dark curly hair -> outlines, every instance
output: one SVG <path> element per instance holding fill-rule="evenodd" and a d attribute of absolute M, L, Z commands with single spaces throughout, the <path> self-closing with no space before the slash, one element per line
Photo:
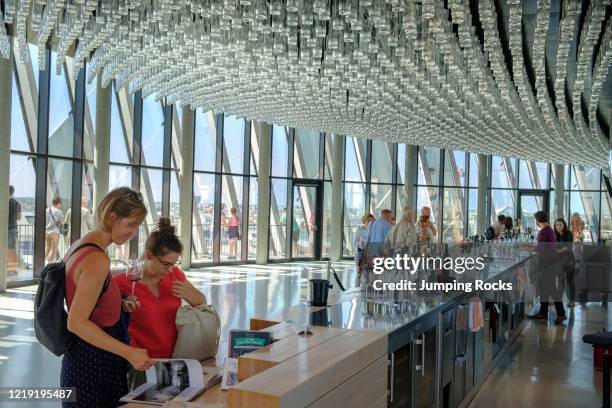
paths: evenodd
<path fill-rule="evenodd" d="M 171 252 L 182 254 L 183 250 L 183 246 L 180 240 L 176 234 L 176 228 L 171 223 L 169 218 L 165 217 L 160 217 L 158 221 L 156 229 L 153 230 L 147 239 L 145 246 L 146 249 L 151 251 L 154 256 L 163 256 Z"/>

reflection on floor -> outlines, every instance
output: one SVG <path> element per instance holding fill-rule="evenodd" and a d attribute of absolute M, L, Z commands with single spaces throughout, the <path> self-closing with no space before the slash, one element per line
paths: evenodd
<path fill-rule="evenodd" d="M 223 332 L 219 355 L 226 353 L 227 348 L 225 340 L 228 332 L 231 328 L 249 328 L 249 318 L 255 315 L 264 315 L 281 311 L 291 306 L 307 301 L 309 277 L 321 278 L 326 272 L 327 262 L 295 262 L 287 264 L 226 266 L 205 268 L 186 271 L 187 278 L 204 293 L 210 303 L 216 307 L 221 317 Z M 33 331 L 33 303 L 36 287 L 32 286 L 12 290 L 0 295 L 0 387 L 13 386 L 55 386 L 59 385 L 60 358 L 56 357 L 38 344 Z M 351 262 L 338 262 L 332 264 L 347 287 L 354 279 L 355 272 Z M 24 404 L 17 404 L 16 407 L 25 408 Z M 2 408 L 9 407 L 4 403 L 0 402 Z M 39 406 L 58 406 L 44 404 Z"/>
<path fill-rule="evenodd" d="M 588 303 L 585 307 L 577 306 L 571 310 L 565 325 L 558 326 L 540 321 L 528 321 L 525 328 L 502 361 L 487 379 L 470 405 L 470 408 L 562 407 L 600 407 L 602 398 L 602 373 L 593 369 L 593 351 L 590 345 L 583 343 L 582 338 L 584 334 L 612 327 L 612 315 L 598 303 Z"/>
<path fill-rule="evenodd" d="M 528 322 L 524 330 L 512 347 L 505 359 L 487 380 L 470 405 L 475 408 L 488 407 L 596 407 L 601 405 L 601 373 L 592 369 L 592 348 L 581 341 L 582 334 L 612 327 L 612 318 L 605 309 L 596 304 L 588 304 L 585 308 L 576 306 L 565 326 L 555 326 L 541 322 Z M 310 277 L 323 277 L 327 263 L 305 263 L 264 265 L 250 265 L 204 268 L 185 272 L 190 280 L 203 291 L 211 304 L 215 305 L 221 316 L 223 328 L 222 340 L 226 338 L 230 328 L 248 328 L 249 317 L 282 311 L 288 307 L 307 300 L 307 284 Z M 0 295 L 0 387 L 13 386 L 57 386 L 59 381 L 60 360 L 37 343 L 32 326 L 35 287 L 24 287 Z M 355 269 L 349 261 L 333 264 L 345 286 L 350 287 L 354 279 Z M 40 404 L 36 406 L 57 406 L 57 404 Z M 220 356 L 226 352 L 222 343 Z M 19 403 L 15 407 L 24 408 L 25 404 Z M 12 406 L 1 402 L 2 408 Z"/>

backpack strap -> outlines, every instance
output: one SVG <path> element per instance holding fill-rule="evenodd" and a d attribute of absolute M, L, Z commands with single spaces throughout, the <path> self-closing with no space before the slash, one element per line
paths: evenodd
<path fill-rule="evenodd" d="M 106 253 L 101 247 L 94 243 L 89 242 L 85 242 L 76 247 L 67 257 L 65 262 L 67 262 L 69 258 L 80 250 L 87 247 L 91 247 L 95 248 L 101 252 Z M 105 280 L 101 291 L 101 295 L 105 293 L 110 283 L 110 278 L 111 274 L 109 273 Z M 83 259 L 79 256 L 71 267 L 74 268 Z M 86 255 L 88 254 L 83 254 Z"/>
<path fill-rule="evenodd" d="M 68 256 L 65 261 L 66 263 L 70 257 L 83 248 L 88 247 L 94 247 L 98 249 L 99 251 L 104 252 L 105 252 L 101 247 L 94 243 L 89 242 L 85 242 L 76 247 Z"/>

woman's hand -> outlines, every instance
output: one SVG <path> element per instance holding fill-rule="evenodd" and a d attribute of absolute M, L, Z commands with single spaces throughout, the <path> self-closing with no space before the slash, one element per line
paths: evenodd
<path fill-rule="evenodd" d="M 182 299 L 187 300 L 190 294 L 190 289 L 186 283 L 185 281 L 175 281 L 172 285 L 172 292 L 175 297 Z"/>
<path fill-rule="evenodd" d="M 172 285 L 172 292 L 175 297 L 182 299 L 186 301 L 193 306 L 198 306 L 206 302 L 204 295 L 189 282 L 187 280 L 183 281 L 176 280 Z"/>
<path fill-rule="evenodd" d="M 131 313 L 137 308 L 141 306 L 141 303 L 134 297 L 128 297 L 123 299 L 122 300 L 122 309 L 124 312 Z"/>
<path fill-rule="evenodd" d="M 149 357 L 146 349 L 131 347 L 130 346 L 130 350 L 126 357 L 128 361 L 135 369 L 140 371 L 144 371 L 154 365 L 155 361 Z"/>

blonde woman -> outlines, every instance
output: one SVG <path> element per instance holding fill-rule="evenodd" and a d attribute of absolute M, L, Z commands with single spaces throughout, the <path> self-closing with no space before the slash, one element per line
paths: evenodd
<path fill-rule="evenodd" d="M 571 232 L 572 232 L 574 241 L 584 241 L 584 231 L 585 223 L 583 222 L 579 213 L 575 212 L 572 216 L 570 220 Z"/>
<path fill-rule="evenodd" d="M 128 361 L 136 370 L 145 370 L 154 364 L 146 350 L 126 345 L 121 340 L 123 334 L 120 323 L 121 308 L 131 312 L 134 307 L 121 300 L 121 293 L 110 273 L 110 260 L 105 251 L 112 244 L 121 245 L 135 237 L 147 213 L 141 194 L 126 187 L 111 190 L 97 208 L 97 224 L 94 229 L 72 245 L 64 259 L 66 263 L 66 301 L 68 308 L 68 330 L 75 335 L 75 342 L 62 359 L 60 386 L 78 388 L 78 398 L 77 402 L 63 403 L 63 407 L 116 407 L 121 397 L 127 393 L 127 375 Z"/>

